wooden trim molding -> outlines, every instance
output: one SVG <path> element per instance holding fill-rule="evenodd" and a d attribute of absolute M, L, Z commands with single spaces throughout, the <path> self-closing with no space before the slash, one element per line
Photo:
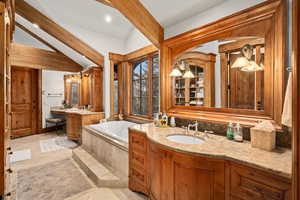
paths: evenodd
<path fill-rule="evenodd" d="M 11 59 L 12 65 L 16 66 L 31 67 L 29 68 L 43 69 L 61 71 L 75 72 L 79 72 L 83 70 L 83 67 L 64 55 L 60 53 L 45 50 L 32 47 L 18 44 L 14 43 L 12 46 L 11 55 Z"/>
<path fill-rule="evenodd" d="M 83 55 L 98 65 L 103 67 L 104 63 L 104 56 L 88 45 L 60 26 L 31 6 L 23 0 L 17 0 L 16 3 L 16 12 L 27 20 L 34 24 L 38 24 L 38 25 L 41 29 L 49 34 L 58 40 L 71 48 L 77 52 Z"/>
<path fill-rule="evenodd" d="M 113 6 L 110 0 L 96 0 L 96 1 L 108 6 L 113 7 Z"/>
<path fill-rule="evenodd" d="M 133 25 L 151 41 L 155 46 L 159 48 L 160 47 L 160 43 L 163 42 L 164 38 L 164 30 L 162 27 L 151 14 L 143 5 L 139 0 L 129 0 L 125 1 L 115 0 L 110 0 L 110 1 L 114 8 L 115 8 L 121 12 Z"/>
<path fill-rule="evenodd" d="M 286 2 L 283 0 L 270 0 L 221 19 L 217 21 L 179 35 L 164 41 L 161 45 L 160 51 L 161 57 L 160 61 L 161 71 L 161 111 L 173 115 L 185 117 L 187 110 L 191 111 L 190 118 L 201 120 L 207 120 L 218 123 L 228 122 L 229 119 L 247 125 L 255 125 L 260 120 L 264 119 L 273 120 L 279 129 L 281 125 L 281 116 L 283 105 L 284 94 L 285 54 L 285 43 L 286 29 L 285 25 L 286 15 Z M 265 38 L 268 49 L 268 54 L 265 64 L 269 66 L 265 71 L 267 84 L 268 86 L 265 92 L 265 108 L 263 112 L 257 111 L 239 109 L 215 108 L 189 108 L 191 109 L 181 108 L 174 108 L 172 101 L 172 94 L 173 88 L 171 84 L 172 80 L 169 74 L 171 72 L 175 58 L 180 55 L 189 50 L 190 51 L 202 44 L 215 40 L 237 37 L 246 37 L 252 36 Z M 214 120 L 213 118 L 207 119 L 205 113 L 209 113 L 212 115 L 220 116 Z M 247 121 L 241 120 L 241 117 Z M 222 121 L 219 117 L 223 117 Z"/>
<path fill-rule="evenodd" d="M 293 70 L 292 74 L 293 78 L 293 100 L 292 98 L 293 106 L 293 117 L 292 138 L 293 160 L 293 177 L 292 175 L 293 183 L 292 182 L 293 190 L 293 200 L 300 200 L 300 80 L 299 82 L 300 74 L 300 55 L 299 51 L 300 45 L 300 33 L 299 29 L 300 17 L 300 4 L 299 0 L 293 0 L 292 3 L 293 3 L 292 7 L 293 11 L 292 19 L 293 23 L 292 28 L 292 45 L 293 43 L 292 52 L 292 62 Z"/>
<path fill-rule="evenodd" d="M 132 94 L 131 87 L 132 67 L 132 63 L 141 60 L 145 58 L 149 58 L 149 56 L 153 56 L 158 53 L 159 49 L 153 45 L 150 45 L 145 47 L 129 53 L 125 55 L 122 55 L 114 53 L 109 53 L 110 63 L 110 73 L 111 71 L 110 78 L 110 100 L 111 104 L 110 107 L 111 117 L 113 117 L 114 110 L 113 109 L 114 95 L 113 68 L 115 64 L 118 64 L 121 71 L 120 81 L 119 87 L 121 87 L 119 95 L 119 113 L 123 114 L 129 118 L 140 119 L 148 119 L 152 117 L 148 116 L 132 116 L 131 113 L 132 108 L 131 103 L 131 92 Z M 151 100 L 149 96 L 149 101 L 152 102 L 152 98 Z"/>
<path fill-rule="evenodd" d="M 150 54 L 152 54 L 158 52 L 159 49 L 155 46 L 154 45 L 151 45 L 147 46 L 143 48 L 137 50 L 127 54 L 126 56 L 125 54 L 125 60 L 129 61 L 138 60 Z"/>

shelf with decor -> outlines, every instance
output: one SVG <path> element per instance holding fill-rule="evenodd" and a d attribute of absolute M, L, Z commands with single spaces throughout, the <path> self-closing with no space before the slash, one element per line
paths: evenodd
<path fill-rule="evenodd" d="M 214 95 L 215 91 L 214 84 L 215 58 L 215 54 L 207 54 L 200 52 L 186 52 L 186 53 L 177 58 L 176 62 L 170 76 L 173 77 L 173 101 L 175 106 L 180 106 L 203 107 L 213 107 L 215 103 Z"/>

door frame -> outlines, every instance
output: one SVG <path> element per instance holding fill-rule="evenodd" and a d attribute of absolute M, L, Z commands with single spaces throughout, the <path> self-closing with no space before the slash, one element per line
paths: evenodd
<path fill-rule="evenodd" d="M 292 182 L 293 190 L 293 200 L 299 200 L 300 198 L 300 140 L 300 84 L 300 80 L 299 82 L 300 74 L 300 55 L 299 51 L 300 43 L 300 33 L 298 24 L 300 23 L 300 16 L 299 12 L 300 8 L 300 4 L 299 0 L 292 0 L 292 9 L 293 14 L 292 21 L 293 21 L 292 28 L 292 38 L 293 42 L 292 53 L 292 64 L 293 68 L 292 72 L 293 80 L 293 97 L 292 101 L 293 109 L 293 116 L 292 135 L 292 139 L 293 161 L 293 170 L 292 174 L 293 184 Z"/>
<path fill-rule="evenodd" d="M 42 70 L 40 69 L 38 69 L 30 68 L 36 71 L 37 75 L 37 98 L 36 96 L 37 100 L 37 121 L 36 129 L 35 133 L 29 134 L 31 135 L 25 135 L 28 136 L 38 134 L 45 132 L 43 129 L 42 124 L 43 119 L 42 110 Z M 12 66 L 12 68 L 15 67 L 27 68 L 29 67 L 17 66 Z M 15 138 L 22 137 L 24 136 L 20 136 L 12 137 L 11 135 L 11 138 Z"/>

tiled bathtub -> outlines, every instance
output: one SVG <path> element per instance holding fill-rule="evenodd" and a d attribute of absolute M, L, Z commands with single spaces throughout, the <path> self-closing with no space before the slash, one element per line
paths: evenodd
<path fill-rule="evenodd" d="M 82 134 L 82 147 L 87 151 L 93 155 L 98 161 L 115 170 L 127 177 L 128 175 L 128 127 L 135 125 L 135 123 L 124 121 L 112 121 L 103 123 L 84 127 Z"/>

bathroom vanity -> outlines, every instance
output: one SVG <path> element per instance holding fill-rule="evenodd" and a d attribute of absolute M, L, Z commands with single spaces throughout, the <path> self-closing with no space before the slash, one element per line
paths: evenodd
<path fill-rule="evenodd" d="M 58 107 L 54 108 L 51 108 L 51 113 L 54 114 L 64 115 L 66 119 L 66 129 L 67 135 L 70 140 L 78 141 L 82 140 L 81 139 L 82 128 L 87 125 L 95 124 L 99 123 L 100 120 L 104 118 L 104 112 L 95 112 L 87 110 L 77 109 L 66 109 Z"/>
<path fill-rule="evenodd" d="M 178 128 L 158 128 L 151 124 L 145 124 L 143 125 L 137 125 L 129 128 L 129 188 L 134 191 L 141 192 L 149 196 L 151 200 L 173 200 L 177 199 L 196 200 L 218 200 L 222 199 L 243 200 L 287 200 L 291 199 L 291 189 L 292 155 L 291 151 L 287 149 L 277 149 L 275 153 L 252 148 L 249 142 L 239 143 L 227 140 L 224 136 L 210 135 L 206 139 L 198 137 L 200 143 L 194 144 L 183 144 L 182 139 L 175 142 L 167 138 L 174 135 L 186 136 L 185 130 Z"/>

